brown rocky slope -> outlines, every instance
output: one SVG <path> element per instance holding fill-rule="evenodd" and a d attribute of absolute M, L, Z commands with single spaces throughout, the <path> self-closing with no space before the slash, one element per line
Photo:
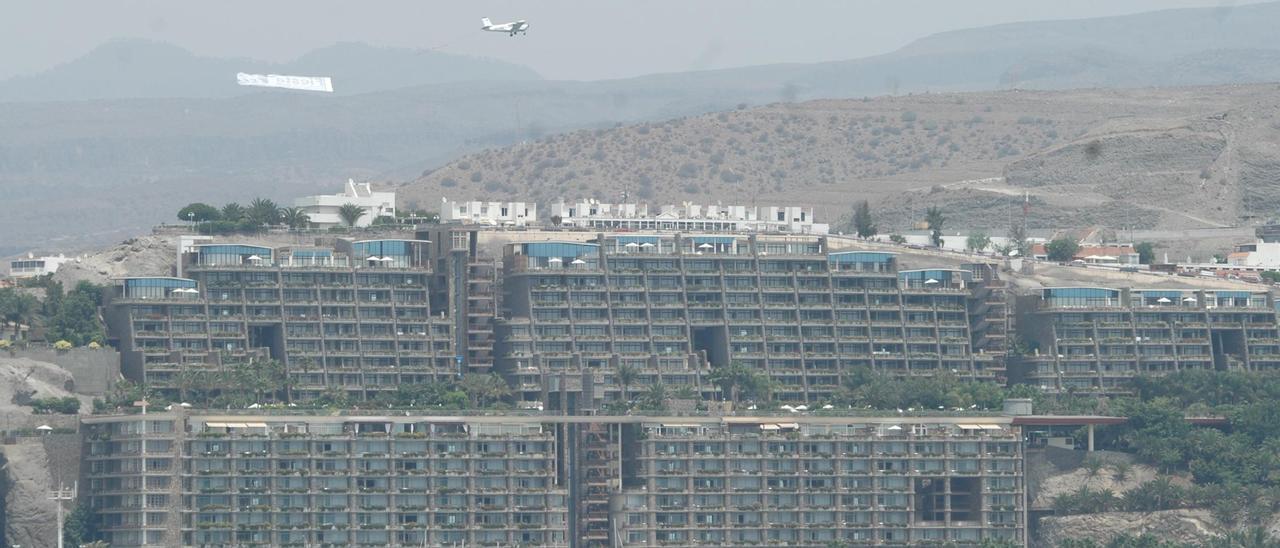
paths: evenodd
<path fill-rule="evenodd" d="M 458 199 L 524 199 L 546 204 L 559 198 L 588 197 L 615 201 L 624 196 L 652 203 L 798 203 L 819 207 L 818 216 L 830 220 L 845 216 L 854 202 L 869 198 L 876 206 L 885 229 L 906 228 L 933 204 L 946 208 L 953 227 L 1004 227 L 1020 210 L 1025 192 L 1032 198 L 1030 225 L 1052 227 L 1080 224 L 1174 228 L 1231 225 L 1247 217 L 1264 215 L 1280 203 L 1280 136 L 1280 98 L 1274 85 L 1261 85 L 1153 89 L 923 94 L 862 100 L 829 100 L 774 105 L 602 130 L 580 131 L 466 156 L 397 189 L 408 203 L 431 209 L 443 196 Z"/>

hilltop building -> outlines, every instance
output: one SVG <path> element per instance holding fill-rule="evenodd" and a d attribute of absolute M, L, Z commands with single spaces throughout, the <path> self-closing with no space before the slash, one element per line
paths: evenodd
<path fill-rule="evenodd" d="M 473 201 L 463 202 L 444 199 L 441 205 L 440 222 L 445 223 L 453 222 L 494 226 L 510 226 L 521 227 L 537 222 L 537 204 L 530 202 L 491 202 Z"/>
<path fill-rule="evenodd" d="M 55 273 L 61 265 L 77 260 L 74 258 L 61 255 L 53 256 L 36 257 L 32 254 L 28 253 L 27 257 L 10 261 L 9 278 L 31 278 Z"/>
<path fill-rule="evenodd" d="M 301 197 L 294 200 L 294 206 L 302 209 L 308 216 L 311 224 L 317 228 L 327 228 L 347 225 L 339 214 L 340 207 L 347 204 L 354 204 L 364 209 L 366 213 L 355 223 L 356 227 L 368 227 L 379 217 L 394 217 L 396 213 L 396 200 L 394 192 L 374 191 L 370 183 L 359 183 L 349 180 L 341 193 L 330 195 L 318 195 Z"/>
<path fill-rule="evenodd" d="M 562 226 L 610 230 L 653 230 L 727 232 L 775 232 L 799 234 L 827 234 L 830 225 L 815 222 L 813 209 L 796 206 L 778 206 L 700 205 L 687 202 L 677 205 L 663 205 L 652 215 L 648 205 L 631 203 L 609 204 L 588 199 L 569 202 L 561 201 L 550 206 L 551 217 L 558 218 Z"/>
<path fill-rule="evenodd" d="M 1259 240 L 1255 242 L 1235 246 L 1233 252 L 1227 255 L 1227 264 L 1232 266 L 1261 268 L 1267 270 L 1273 270 L 1280 269 L 1280 242 L 1268 242 L 1264 240 Z"/>

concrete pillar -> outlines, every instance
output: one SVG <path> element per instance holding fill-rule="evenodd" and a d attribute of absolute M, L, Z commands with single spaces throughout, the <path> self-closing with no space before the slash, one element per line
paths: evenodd
<path fill-rule="evenodd" d="M 1095 449 L 1094 441 L 1095 425 L 1093 424 L 1087 424 L 1087 448 L 1088 452 L 1093 452 Z"/>

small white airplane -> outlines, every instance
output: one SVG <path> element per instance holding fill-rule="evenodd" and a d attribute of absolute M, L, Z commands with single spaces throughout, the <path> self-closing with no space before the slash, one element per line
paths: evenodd
<path fill-rule="evenodd" d="M 482 25 L 481 30 L 485 31 L 500 32 L 505 32 L 514 37 L 517 33 L 526 34 L 529 24 L 524 20 L 520 20 L 512 22 L 500 24 L 493 24 L 489 18 L 482 18 Z"/>

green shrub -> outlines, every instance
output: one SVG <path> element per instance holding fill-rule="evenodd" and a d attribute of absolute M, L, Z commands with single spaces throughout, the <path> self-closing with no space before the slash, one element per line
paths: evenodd
<path fill-rule="evenodd" d="M 31 406 L 35 414 L 64 414 L 73 415 L 78 414 L 80 407 L 80 400 L 74 397 L 50 398 L 39 398 L 32 401 Z"/>

